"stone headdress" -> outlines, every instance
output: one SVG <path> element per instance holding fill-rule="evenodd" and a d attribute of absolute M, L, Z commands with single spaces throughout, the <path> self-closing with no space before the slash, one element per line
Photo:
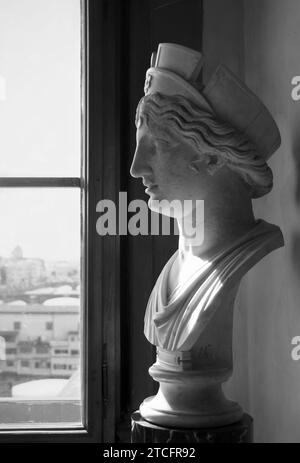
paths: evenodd
<path fill-rule="evenodd" d="M 210 112 L 221 120 L 229 124 L 235 129 L 244 134 L 256 147 L 259 153 L 266 162 L 279 147 L 281 143 L 280 133 L 275 121 L 268 110 L 258 97 L 236 76 L 224 65 L 219 65 L 204 88 L 200 83 L 199 77 L 203 63 L 203 58 L 200 52 L 175 44 L 160 43 L 157 52 L 152 53 L 151 62 L 151 67 L 147 70 L 144 91 L 146 95 L 157 92 L 167 95 L 179 95 L 194 101 L 200 108 Z"/>

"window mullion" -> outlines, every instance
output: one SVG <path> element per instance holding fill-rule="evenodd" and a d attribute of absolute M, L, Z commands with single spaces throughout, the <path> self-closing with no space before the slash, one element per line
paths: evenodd
<path fill-rule="evenodd" d="M 10 187 L 14 188 L 23 187 L 57 187 L 82 187 L 83 185 L 82 179 L 78 177 L 0 177 L 0 187 L 5 188 Z"/>

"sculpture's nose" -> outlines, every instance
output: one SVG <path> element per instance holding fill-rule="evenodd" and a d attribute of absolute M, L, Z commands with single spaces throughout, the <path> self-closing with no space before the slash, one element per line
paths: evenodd
<path fill-rule="evenodd" d="M 142 177 L 147 174 L 151 171 L 151 169 L 147 162 L 147 157 L 144 151 L 139 144 L 138 144 L 135 151 L 134 156 L 130 170 L 130 173 L 132 177 L 137 178 Z"/>

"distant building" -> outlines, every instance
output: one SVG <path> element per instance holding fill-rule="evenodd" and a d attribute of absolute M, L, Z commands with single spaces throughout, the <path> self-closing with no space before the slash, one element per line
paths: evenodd
<path fill-rule="evenodd" d="M 20 375 L 26 375 L 51 376 L 51 355 L 50 344 L 42 341 L 39 337 L 36 341 L 22 341 L 18 342 L 17 346 L 16 365 L 16 372 Z"/>
<path fill-rule="evenodd" d="M 16 363 L 17 355 L 17 351 L 18 331 L 9 330 L 7 331 L 0 331 L 1 340 L 4 340 L 4 350 L 3 355 L 1 359 L 0 368 L 2 371 L 11 372 L 16 372 L 17 366 L 17 361 Z"/>
<path fill-rule="evenodd" d="M 69 376 L 75 371 L 79 368 L 80 344 L 78 331 L 69 332 L 66 341 L 51 341 L 51 363 L 52 371 L 51 369 L 52 376 L 60 375 L 61 376 Z"/>
<path fill-rule="evenodd" d="M 3 294 L 17 294 L 29 289 L 31 289 L 45 283 L 46 275 L 45 263 L 42 259 L 34 258 L 24 258 L 22 248 L 18 245 L 13 251 L 10 258 L 0 258 L 0 289 Z"/>
<path fill-rule="evenodd" d="M 16 259 L 18 260 L 23 259 L 23 251 L 21 247 L 22 246 L 16 246 L 12 252 L 11 255 L 12 259 Z"/>
<path fill-rule="evenodd" d="M 40 378 L 68 378 L 80 367 L 80 338 L 79 334 L 80 320 L 80 268 L 79 264 L 62 261 L 58 262 L 45 262 L 41 259 L 24 258 L 22 248 L 17 245 L 9 258 L 0 257 L 0 375 L 0 397 L 10 396 L 12 387 L 15 383 L 31 377 Z"/>
<path fill-rule="evenodd" d="M 79 263 L 74 263 L 67 261 L 56 261 L 54 262 L 46 262 L 46 269 L 47 283 L 50 284 L 65 283 L 69 283 L 73 285 L 77 284 L 78 286 L 80 279 L 80 268 Z"/>
<path fill-rule="evenodd" d="M 80 348 L 79 333 L 74 331 L 67 333 L 66 339 L 58 341 L 45 342 L 38 338 L 34 340 L 18 341 L 18 332 L 13 332 L 1 331 L 0 336 L 6 340 L 6 361 L 1 361 L 1 371 L 7 373 L 12 373 L 24 376 L 69 377 L 79 368 L 80 356 Z"/>
<path fill-rule="evenodd" d="M 69 305 L 64 306 L 64 298 L 60 298 L 60 305 L 43 305 L 37 304 L 15 305 L 7 303 L 0 304 L 0 326 L 2 331 L 11 331 L 18 332 L 18 341 L 26 341 L 40 338 L 44 342 L 49 342 L 55 340 L 66 340 L 70 331 L 78 331 L 80 322 L 80 314 L 79 299 L 73 298 L 74 305 Z M 70 298 L 66 298 L 68 304 L 70 303 Z"/>

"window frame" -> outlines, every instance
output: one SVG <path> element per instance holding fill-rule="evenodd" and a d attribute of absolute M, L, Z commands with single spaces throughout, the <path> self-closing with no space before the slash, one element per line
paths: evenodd
<path fill-rule="evenodd" d="M 116 203 L 120 189 L 120 119 L 119 110 L 121 75 L 118 63 L 120 62 L 120 2 L 116 0 L 81 0 L 82 30 L 81 78 L 82 94 L 82 175 L 83 180 L 81 197 L 82 209 L 82 263 L 81 267 L 83 287 L 81 339 L 84 359 L 83 364 L 83 427 L 28 428 L 0 429 L 0 443 L 46 443 L 50 441 L 54 443 L 88 443 L 115 442 L 116 422 L 120 412 L 120 347 L 119 343 L 120 335 L 119 291 L 120 279 L 120 248 L 119 237 L 101 237 L 96 234 L 96 204 L 102 198 L 113 199 Z M 56 179 L 10 178 L 1 180 L 0 186 L 13 187 L 22 186 L 58 186 Z M 78 179 L 69 178 L 63 186 L 78 187 Z M 30 406 L 34 401 L 22 401 L 22 406 Z"/>

